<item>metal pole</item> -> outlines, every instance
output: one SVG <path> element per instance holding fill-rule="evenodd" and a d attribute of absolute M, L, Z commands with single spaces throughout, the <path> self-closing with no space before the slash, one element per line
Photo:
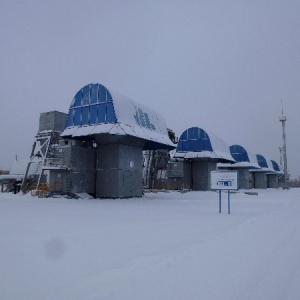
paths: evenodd
<path fill-rule="evenodd" d="M 228 214 L 230 214 L 230 190 L 228 190 Z"/>
<path fill-rule="evenodd" d="M 221 190 L 219 190 L 219 213 L 221 213 Z"/>
<path fill-rule="evenodd" d="M 283 115 L 283 107 L 282 109 L 282 114 L 280 118 L 279 119 L 282 124 L 282 128 L 283 146 L 282 150 L 283 152 L 284 173 L 284 184 L 283 189 L 288 189 L 288 185 L 287 183 L 288 177 L 287 162 L 286 145 L 286 140 L 285 127 L 285 123 L 287 119 L 287 117 Z M 281 103 L 282 105 L 282 100 Z"/>
<path fill-rule="evenodd" d="M 285 125 L 285 121 L 282 122 L 283 132 L 283 153 L 284 169 L 284 188 L 287 188 L 288 187 L 287 182 L 288 175 L 287 166 L 287 161 L 286 146 L 286 142 Z"/>

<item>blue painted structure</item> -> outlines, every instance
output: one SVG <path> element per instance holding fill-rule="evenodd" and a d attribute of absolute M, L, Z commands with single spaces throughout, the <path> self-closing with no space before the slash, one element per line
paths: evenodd
<path fill-rule="evenodd" d="M 123 136 L 136 138 L 144 142 L 143 147 L 144 150 L 164 149 L 174 149 L 176 146 L 170 139 L 164 118 L 158 113 L 152 109 L 108 89 L 102 85 L 98 84 L 90 84 L 85 86 L 77 92 L 71 103 L 69 110 L 66 127 L 61 136 L 73 138 L 84 139 L 88 136 L 92 137 L 106 134 L 112 136 L 118 137 L 118 141 Z"/>
<path fill-rule="evenodd" d="M 239 168 L 259 169 L 260 167 L 257 161 L 256 155 L 255 155 L 248 151 L 242 146 L 237 144 L 234 144 L 229 147 L 231 155 L 236 161 L 235 163 L 231 165 L 232 167 Z M 222 165 L 222 167 L 228 167 L 228 163 L 227 165 Z"/>
<path fill-rule="evenodd" d="M 271 187 L 272 188 L 278 188 L 278 173 L 274 170 L 273 165 L 270 160 L 267 160 L 264 156 L 260 154 L 256 154 L 256 156 L 257 162 L 260 167 L 260 169 L 250 170 L 253 172 L 254 176 L 254 187 L 257 188 L 263 189 Z"/>
<path fill-rule="evenodd" d="M 116 118 L 113 105 L 112 98 L 110 94 L 104 87 L 97 84 L 92 84 L 86 86 L 77 92 L 70 106 L 66 127 L 78 126 L 93 125 L 107 123 L 112 123 L 116 122 Z"/>
<path fill-rule="evenodd" d="M 284 185 L 284 173 L 283 171 L 276 161 L 272 160 L 271 159 L 271 163 L 273 167 L 273 168 L 276 173 L 274 173 L 278 176 L 273 176 L 269 175 L 270 180 L 268 181 L 272 180 L 272 177 L 275 177 L 275 180 L 274 179 L 273 182 L 275 181 L 275 183 L 275 184 L 270 183 L 269 186 L 270 187 L 276 187 L 274 188 L 283 187 Z"/>
<path fill-rule="evenodd" d="M 268 168 L 268 165 L 266 160 L 265 157 L 259 154 L 256 154 L 257 160 L 258 163 L 261 168 Z"/>
<path fill-rule="evenodd" d="M 221 169 L 238 170 L 238 180 L 240 189 L 250 189 L 254 187 L 254 174 L 250 171 L 260 169 L 262 168 L 258 165 L 256 156 L 250 152 L 240 145 L 235 144 L 229 147 L 231 154 L 236 161 L 236 162 L 232 164 L 226 163 L 219 163 L 217 167 Z"/>
<path fill-rule="evenodd" d="M 209 134 L 201 128 L 195 127 L 191 127 L 186 130 L 181 134 L 174 157 L 177 158 L 193 159 L 202 160 L 210 160 L 226 162 L 235 162 L 234 158 L 231 156 L 228 145 L 221 139 L 213 134 Z"/>
<path fill-rule="evenodd" d="M 273 168 L 278 174 L 283 175 L 284 174 L 282 170 L 279 166 L 277 162 L 273 160 L 271 160 L 271 161 Z"/>
<path fill-rule="evenodd" d="M 208 135 L 203 129 L 195 127 L 193 127 L 184 131 L 180 137 L 176 151 L 179 152 L 196 152 L 209 151 L 213 151 L 209 136 Z"/>
<path fill-rule="evenodd" d="M 74 139 L 86 142 L 93 142 L 95 152 L 96 156 L 94 168 L 91 172 L 93 178 L 88 181 L 94 183 L 95 187 L 95 195 L 100 198 L 122 198 L 142 196 L 142 150 L 148 150 L 165 149 L 170 150 L 175 148 L 175 145 L 171 139 L 171 132 L 167 128 L 164 118 L 158 113 L 152 109 L 140 103 L 134 101 L 107 88 L 102 85 L 97 83 L 87 85 L 78 91 L 72 101 L 69 110 L 66 127 L 61 135 L 65 138 L 70 139 Z M 83 172 L 76 170 L 76 177 L 80 179 L 79 172 L 86 176 Z M 81 157 L 77 158 L 81 163 Z M 81 167 L 84 168 L 84 162 Z"/>
<path fill-rule="evenodd" d="M 236 161 L 237 162 L 250 162 L 248 154 L 246 150 L 242 146 L 238 145 L 231 145 L 229 148 L 232 156 Z"/>
<path fill-rule="evenodd" d="M 192 190 L 210 190 L 210 177 L 211 171 L 217 170 L 216 169 L 217 162 L 235 162 L 234 158 L 230 154 L 229 148 L 223 140 L 212 134 L 209 134 L 201 128 L 197 127 L 190 127 L 181 134 L 176 151 L 173 158 L 184 160 L 185 163 L 191 163 Z M 187 173 L 185 176 L 189 176 Z"/>

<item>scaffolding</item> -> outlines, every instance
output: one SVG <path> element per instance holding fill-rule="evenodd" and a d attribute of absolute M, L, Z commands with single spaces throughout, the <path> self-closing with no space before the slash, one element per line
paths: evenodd
<path fill-rule="evenodd" d="M 163 189 L 167 188 L 167 182 L 166 178 L 167 166 L 169 159 L 169 155 L 168 150 L 149 150 L 147 151 L 143 151 L 143 183 L 144 187 L 151 189 Z"/>
<path fill-rule="evenodd" d="M 22 183 L 21 187 L 21 191 L 24 193 L 34 189 L 39 190 L 41 183 L 42 178 L 45 170 L 62 169 L 69 170 L 70 166 L 62 159 L 55 157 L 55 149 L 59 146 L 59 142 L 61 139 L 60 135 L 61 131 L 49 130 L 40 132 L 36 135 L 30 157 Z M 37 178 L 35 183 L 28 184 L 28 178 L 32 164 L 36 164 L 37 166 L 33 174 Z"/>

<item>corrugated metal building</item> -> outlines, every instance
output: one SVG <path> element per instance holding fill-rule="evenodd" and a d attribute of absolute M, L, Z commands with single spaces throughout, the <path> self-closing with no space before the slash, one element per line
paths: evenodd
<path fill-rule="evenodd" d="M 177 181 L 181 186 L 190 183 L 193 190 L 210 190 L 210 175 L 211 171 L 216 170 L 217 164 L 219 162 L 233 162 L 235 161 L 231 154 L 227 145 L 223 140 L 213 134 L 208 133 L 202 129 L 197 127 L 191 127 L 183 132 L 180 137 L 179 140 L 174 157 L 178 162 L 171 162 L 169 170 L 170 178 L 174 179 L 175 178 L 172 164 L 177 163 L 181 161 L 181 173 L 184 177 L 178 177 Z M 184 164 L 190 164 L 191 166 L 190 171 Z M 178 186 L 177 187 L 178 189 L 182 187 Z"/>
<path fill-rule="evenodd" d="M 89 164 L 93 165 L 95 159 L 94 169 L 90 168 L 84 175 L 89 177 L 89 182 L 94 182 L 94 190 L 96 197 L 122 198 L 138 196 L 142 196 L 142 165 L 143 161 L 142 154 L 142 150 L 170 149 L 175 148 L 175 144 L 171 141 L 165 121 L 162 116 L 152 109 L 117 93 L 113 92 L 100 84 L 89 84 L 78 91 L 71 103 L 65 128 L 61 135 L 66 139 L 75 140 L 96 145 L 94 149 L 95 155 L 89 154 L 90 162 L 83 163 L 81 156 L 79 160 L 83 165 Z M 77 179 L 76 183 L 72 181 L 72 189 L 78 188 L 82 192 L 86 192 L 86 184 L 81 187 Z M 76 171 L 79 173 L 78 178 L 82 178 L 82 166 Z"/>
<path fill-rule="evenodd" d="M 252 170 L 251 171 L 254 175 L 254 187 L 257 188 L 261 189 L 272 188 L 278 188 L 279 186 L 279 177 L 281 173 L 282 172 L 274 170 L 274 165 L 271 160 L 267 160 L 264 156 L 260 154 L 256 154 L 257 161 L 260 167 L 260 169 Z M 278 164 L 274 162 L 277 165 L 276 168 L 278 167 L 279 170 L 279 168 Z"/>
<path fill-rule="evenodd" d="M 280 173 L 280 169 L 278 165 L 275 161 L 268 161 L 261 155 L 255 155 L 250 152 L 240 145 L 232 145 L 229 147 L 232 155 L 236 162 L 231 164 L 229 163 L 219 163 L 218 166 L 219 169 L 238 170 L 238 183 L 240 189 L 263 188 L 271 187 L 274 188 L 279 188 L 278 180 Z M 276 169 L 273 167 L 276 166 Z"/>
<path fill-rule="evenodd" d="M 232 156 L 236 162 L 231 164 L 232 163 L 219 163 L 218 166 L 219 169 L 238 170 L 238 185 L 240 189 L 249 189 L 254 188 L 254 174 L 249 170 L 260 169 L 260 167 L 257 162 L 255 155 L 248 151 L 240 145 L 235 144 L 229 147 Z"/>

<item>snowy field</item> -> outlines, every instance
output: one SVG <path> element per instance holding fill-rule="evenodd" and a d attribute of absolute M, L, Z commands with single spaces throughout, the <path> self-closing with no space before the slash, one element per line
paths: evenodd
<path fill-rule="evenodd" d="M 300 189 L 282 190 L 258 190 L 258 196 L 246 195 L 242 192 L 231 194 L 231 214 L 227 215 L 227 200 L 225 192 L 223 198 L 222 215 L 218 211 L 218 192 L 161 193 L 148 193 L 142 198 L 119 200 L 95 200 L 39 199 L 26 195 L 0 194 L 0 299 L 78 300 L 93 299 L 152 299 L 182 299 L 186 300 L 195 299 L 265 300 L 300 299 Z"/>

